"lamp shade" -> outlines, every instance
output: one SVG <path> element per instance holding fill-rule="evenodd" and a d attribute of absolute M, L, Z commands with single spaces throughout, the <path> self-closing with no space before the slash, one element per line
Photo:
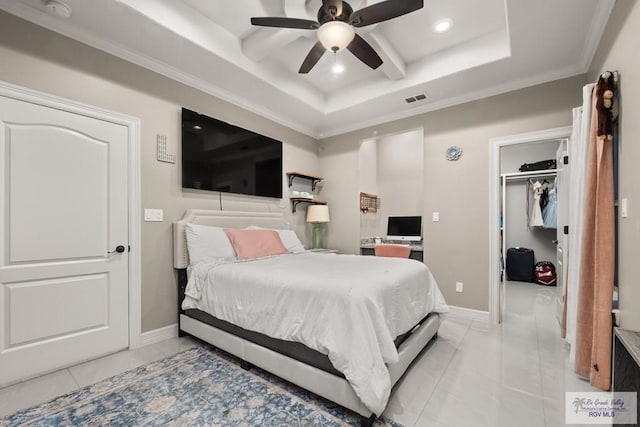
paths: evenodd
<path fill-rule="evenodd" d="M 329 210 L 327 205 L 312 205 L 307 208 L 307 216 L 306 220 L 310 223 L 325 223 L 330 222 Z"/>
<path fill-rule="evenodd" d="M 341 21 L 331 21 L 324 24 L 318 29 L 317 34 L 318 39 L 326 49 L 336 52 L 341 50 L 347 47 L 355 37 L 355 29 L 350 25 Z"/>

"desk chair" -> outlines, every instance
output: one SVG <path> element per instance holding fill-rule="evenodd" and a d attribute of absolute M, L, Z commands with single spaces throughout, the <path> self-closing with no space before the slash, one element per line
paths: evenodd
<path fill-rule="evenodd" d="M 376 244 L 374 248 L 374 252 L 375 256 L 388 257 L 392 257 L 409 258 L 411 250 L 410 246 L 406 245 L 396 244 Z"/>

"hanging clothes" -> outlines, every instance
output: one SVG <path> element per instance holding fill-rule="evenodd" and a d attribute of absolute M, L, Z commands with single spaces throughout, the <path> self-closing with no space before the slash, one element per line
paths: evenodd
<path fill-rule="evenodd" d="M 557 188 L 556 190 L 557 181 L 558 180 L 554 179 L 553 183 L 548 186 L 546 203 L 542 209 L 542 214 L 544 226 L 546 228 L 557 228 Z"/>
<path fill-rule="evenodd" d="M 544 226 L 544 224 L 540 202 L 543 190 L 542 184 L 537 180 L 533 182 L 531 181 L 528 182 L 531 184 L 533 193 L 533 201 L 529 224 L 530 227 L 540 227 Z"/>
<path fill-rule="evenodd" d="M 540 200 L 540 206 L 543 213 L 548 202 L 548 193 L 550 185 L 546 179 L 542 182 L 542 192 Z"/>

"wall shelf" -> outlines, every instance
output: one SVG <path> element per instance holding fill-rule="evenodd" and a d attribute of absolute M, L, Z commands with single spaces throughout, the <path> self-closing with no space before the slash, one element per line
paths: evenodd
<path fill-rule="evenodd" d="M 296 208 L 298 204 L 303 203 L 315 205 L 326 205 L 327 203 L 328 202 L 322 200 L 316 199 L 302 198 L 292 197 L 290 199 L 292 206 L 292 213 L 296 213 Z"/>
<path fill-rule="evenodd" d="M 291 172 L 287 172 L 286 174 L 288 178 L 288 186 L 291 187 L 295 178 L 299 178 L 309 180 L 311 181 L 311 187 L 313 192 L 315 189 L 317 184 L 323 180 L 323 178 L 318 176 L 313 175 L 303 172 L 293 171 Z"/>

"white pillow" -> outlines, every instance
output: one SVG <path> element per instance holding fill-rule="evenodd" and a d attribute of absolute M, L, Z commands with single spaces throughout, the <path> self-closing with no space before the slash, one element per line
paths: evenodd
<path fill-rule="evenodd" d="M 298 253 L 303 252 L 306 250 L 296 234 L 293 230 L 276 230 L 279 234 L 282 242 L 288 252 L 293 253 Z"/>
<path fill-rule="evenodd" d="M 298 253 L 303 252 L 306 250 L 296 234 L 293 230 L 285 230 L 275 229 L 278 233 L 282 242 L 282 243 L 289 253 Z M 262 227 L 254 226 L 250 226 L 246 229 L 265 229 Z"/>
<path fill-rule="evenodd" d="M 206 259 L 217 258 L 235 258 L 236 254 L 223 228 L 217 227 L 187 223 L 186 228 L 186 234 L 190 263 L 193 264 Z"/>

